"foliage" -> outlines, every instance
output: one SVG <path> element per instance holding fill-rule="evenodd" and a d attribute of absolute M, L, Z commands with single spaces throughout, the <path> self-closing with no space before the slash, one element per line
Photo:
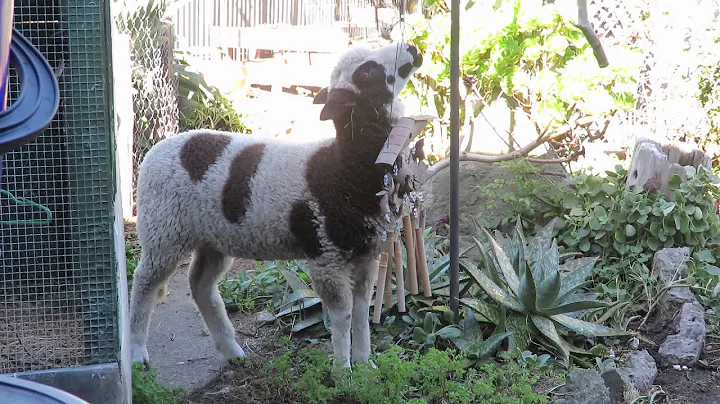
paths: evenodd
<path fill-rule="evenodd" d="M 220 292 L 226 307 L 231 311 L 251 312 L 268 303 L 272 307 L 277 306 L 282 300 L 286 285 L 285 279 L 279 270 L 279 263 L 272 261 L 266 261 L 264 262 L 255 262 L 256 268 L 253 270 L 245 270 L 238 273 L 237 277 L 233 278 L 226 277 L 220 282 L 219 287 Z"/>
<path fill-rule="evenodd" d="M 552 237 L 556 219 L 554 219 L 526 242 L 519 220 L 516 225 L 514 233 L 509 239 L 501 236 L 493 237 L 486 229 L 479 226 L 477 244 L 481 252 L 484 272 L 471 263 L 466 261 L 463 266 L 484 292 L 505 311 L 500 317 L 513 317 L 512 326 L 505 321 L 505 327 L 513 333 L 513 344 L 524 351 L 529 344 L 529 337 L 539 340 L 545 347 L 554 352 L 565 365 L 569 365 L 570 352 L 587 353 L 573 345 L 571 336 L 565 329 L 588 338 L 620 336 L 628 333 L 579 319 L 580 312 L 590 309 L 608 307 L 607 303 L 600 300 L 596 294 L 581 293 L 579 289 L 593 272 L 597 257 L 589 257 L 569 260 L 561 264 L 556 240 Z M 481 300 L 466 301 L 469 307 L 477 309 Z"/>
<path fill-rule="evenodd" d="M 698 84 L 698 92 L 697 97 L 706 113 L 709 125 L 709 129 L 707 133 L 701 134 L 695 139 L 700 147 L 708 153 L 708 146 L 717 145 L 720 141 L 720 84 L 720 65 L 714 64 L 699 67 L 700 74 Z M 716 154 L 711 156 L 716 164 L 720 156 Z"/>
<path fill-rule="evenodd" d="M 476 368 L 464 368 L 463 356 L 452 350 L 443 351 L 432 348 L 425 353 L 415 353 L 396 346 L 382 354 L 373 357 L 376 368 L 361 364 L 333 373 L 328 355 L 318 348 L 289 351 L 277 358 L 264 362 L 248 360 L 240 362 L 238 373 L 251 375 L 243 380 L 253 384 L 260 383 L 266 387 L 253 390 L 271 393 L 275 401 L 325 403 L 355 402 L 364 403 L 458 403 L 547 403 L 547 398 L 533 391 L 533 387 L 540 379 L 541 375 L 549 375 L 550 369 L 545 365 L 517 358 L 503 365 L 492 362 L 486 363 Z M 253 397 L 253 402 L 261 402 L 267 397 Z M 246 393 L 248 388 L 239 386 Z"/>
<path fill-rule="evenodd" d="M 153 368 L 147 369 L 144 364 L 138 363 L 132 363 L 132 402 L 136 404 L 174 404 L 178 402 L 184 391 L 180 388 L 173 388 L 156 383 L 156 372 Z"/>
<path fill-rule="evenodd" d="M 251 130 L 244 125 L 243 118 L 234 108 L 231 102 L 215 87 L 208 84 L 201 73 L 193 69 L 190 64 L 182 58 L 183 53 L 177 52 L 175 68 L 178 80 L 180 115 L 180 131 L 206 128 L 243 133 L 251 133 Z"/>
<path fill-rule="evenodd" d="M 139 263 L 139 252 L 135 249 L 128 243 L 125 244 L 126 263 L 128 284 L 132 283 L 133 276 L 136 269 Z"/>
<path fill-rule="evenodd" d="M 460 35 L 463 39 L 460 46 L 462 86 L 461 121 L 467 124 L 481 113 L 483 108 L 497 101 L 504 101 L 512 111 L 528 116 L 540 133 L 544 127 L 553 130 L 582 117 L 607 118 L 617 110 L 634 109 L 635 79 L 639 71 L 639 53 L 625 46 L 614 48 L 613 62 L 608 68 L 600 69 L 589 45 L 579 29 L 572 24 L 577 12 L 574 4 L 542 4 L 534 0 L 498 1 L 464 1 L 460 19 L 474 23 L 460 25 Z M 422 106 L 440 117 L 443 124 L 449 122 L 450 77 L 450 13 L 446 10 L 428 18 L 419 15 L 407 17 L 409 26 L 408 38 L 426 56 L 423 66 L 404 91 L 416 97 Z M 399 40 L 400 31 L 394 35 Z"/>
<path fill-rule="evenodd" d="M 683 182 L 678 175 L 672 177 L 669 184 L 673 198 L 669 198 L 658 192 L 647 192 L 643 188 L 626 186 L 627 169 L 619 165 L 604 176 L 586 174 L 582 172 L 569 176 L 567 185 L 560 186 L 541 179 L 528 163 L 519 161 L 511 165 L 517 176 L 513 184 L 501 183 L 486 188 L 486 194 L 490 199 L 497 198 L 509 206 L 503 223 L 518 215 L 525 220 L 525 228 L 534 231 L 550 217 L 556 217 L 557 243 L 561 252 L 579 252 L 584 255 L 602 254 L 591 286 L 599 293 L 623 301 L 616 308 L 617 323 L 623 326 L 626 319 L 636 314 L 646 312 L 653 306 L 659 293 L 656 276 L 648 268 L 655 251 L 665 247 L 692 246 L 692 276 L 688 280 L 706 306 L 719 306 L 720 276 L 714 257 L 719 255 L 718 238 L 720 222 L 715 202 L 720 194 L 717 178 L 710 170 L 687 168 L 687 179 Z M 537 211 L 542 212 L 543 218 L 538 218 Z"/>

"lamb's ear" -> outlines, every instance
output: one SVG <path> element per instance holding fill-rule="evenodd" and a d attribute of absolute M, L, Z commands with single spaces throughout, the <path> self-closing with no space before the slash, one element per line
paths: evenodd
<path fill-rule="evenodd" d="M 334 89 L 332 93 L 329 93 L 325 104 L 320 115 L 320 120 L 322 121 L 335 119 L 339 117 L 349 109 L 356 105 L 356 94 L 352 91 L 344 89 Z"/>
<path fill-rule="evenodd" d="M 316 95 L 313 100 L 313 104 L 324 104 L 327 102 L 328 94 L 328 88 L 326 87 L 322 89 L 316 94 Z"/>

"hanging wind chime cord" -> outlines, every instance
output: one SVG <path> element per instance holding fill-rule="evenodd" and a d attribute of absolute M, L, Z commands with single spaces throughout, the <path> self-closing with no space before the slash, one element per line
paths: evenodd
<path fill-rule="evenodd" d="M 15 205 L 22 206 L 31 206 L 40 209 L 45 215 L 46 219 L 36 220 L 32 219 L 26 220 L 0 220 L 0 225 L 48 225 L 52 220 L 53 216 L 50 209 L 38 203 L 22 197 L 17 197 L 8 191 L 0 189 L 0 194 L 8 197 Z"/>
<path fill-rule="evenodd" d="M 401 38 L 400 44 L 405 43 L 405 14 L 406 0 L 402 0 L 400 6 L 399 14 L 399 18 L 395 25 L 399 25 L 400 32 Z M 394 68 L 396 73 L 398 66 L 398 61 L 400 50 L 400 46 L 396 47 L 395 64 Z M 395 89 L 396 83 L 395 80 L 392 84 L 393 89 L 393 93 L 395 96 Z M 394 101 L 390 107 L 391 114 L 393 113 Z"/>

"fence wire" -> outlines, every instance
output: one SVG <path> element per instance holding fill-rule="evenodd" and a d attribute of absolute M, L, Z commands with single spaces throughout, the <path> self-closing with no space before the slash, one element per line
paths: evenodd
<path fill-rule="evenodd" d="M 126 1 L 117 1 L 114 6 L 118 31 L 130 37 L 130 52 L 132 75 L 134 123 L 133 150 L 133 174 L 132 187 L 133 215 L 136 215 L 135 200 L 138 168 L 146 153 L 159 141 L 178 132 L 179 126 L 178 106 L 177 102 L 178 90 L 177 78 L 174 69 L 174 53 L 175 39 L 171 20 L 165 16 L 167 6 L 165 2 L 140 1 L 136 2 Z"/>

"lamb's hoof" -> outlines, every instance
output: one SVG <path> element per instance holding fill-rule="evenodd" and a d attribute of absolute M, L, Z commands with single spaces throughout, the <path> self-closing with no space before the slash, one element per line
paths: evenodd
<path fill-rule="evenodd" d="M 140 363 L 144 364 L 146 368 L 150 367 L 149 355 L 146 346 L 140 346 L 136 345 L 131 348 L 131 362 L 136 363 Z"/>
<path fill-rule="evenodd" d="M 232 362 L 236 360 L 245 358 L 247 356 L 243 349 L 235 341 L 231 341 L 233 342 L 224 346 L 216 346 L 217 348 L 228 361 Z"/>

